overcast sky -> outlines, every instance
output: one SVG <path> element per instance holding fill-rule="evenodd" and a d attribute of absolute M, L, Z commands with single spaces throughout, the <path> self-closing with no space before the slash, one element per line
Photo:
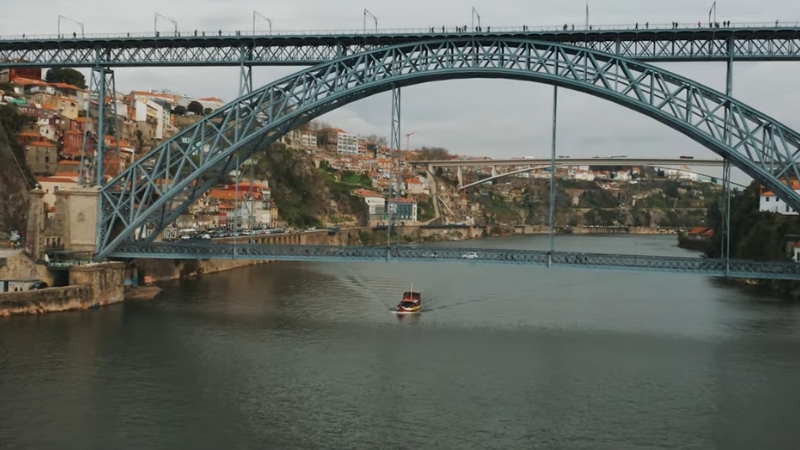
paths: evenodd
<path fill-rule="evenodd" d="M 361 29 L 364 7 L 379 18 L 379 28 L 411 28 L 469 25 L 473 4 L 480 14 L 484 26 L 581 24 L 585 19 L 585 0 L 542 1 L 520 0 L 409 0 L 399 1 L 371 0 L 235 0 L 140 0 L 128 2 L 105 0 L 2 0 L 3 10 L 0 16 L 0 34 L 56 34 L 58 14 L 85 23 L 86 33 L 153 32 L 155 11 L 177 21 L 181 30 L 252 30 L 253 10 L 271 19 L 275 30 Z M 504 80 L 465 80 L 430 83 L 403 89 L 402 134 L 413 132 L 411 147 L 440 146 L 462 154 L 494 157 L 549 156 L 551 137 L 552 86 Z M 626 155 L 633 157 L 673 157 L 689 155 L 699 158 L 717 158 L 715 154 L 656 121 L 595 97 L 560 89 L 559 94 L 558 153 L 575 157 Z M 800 129 L 800 91 L 795 80 L 800 80 L 800 63 L 737 63 L 734 70 L 733 96 L 796 129 Z M 216 96 L 230 102 L 238 93 L 238 68 L 136 68 L 115 70 L 118 90 L 125 92 L 135 89 L 166 89 L 194 96 Z M 589 2 L 590 21 L 593 25 L 706 21 L 712 1 L 676 0 L 597 0 Z M 327 115 L 322 120 L 358 134 L 389 135 L 391 106 L 388 92 L 349 105 Z M 800 2 L 793 0 L 718 0 L 717 20 L 740 22 L 800 22 Z M 660 66 L 719 90 L 725 90 L 725 63 L 669 63 Z M 300 68 L 262 68 L 254 68 L 254 83 L 260 87 Z M 62 20 L 62 32 L 71 33 L 77 26 Z M 165 32 L 171 31 L 171 24 L 160 18 L 158 27 Z M 258 19 L 258 27 L 266 30 L 266 21 Z"/>

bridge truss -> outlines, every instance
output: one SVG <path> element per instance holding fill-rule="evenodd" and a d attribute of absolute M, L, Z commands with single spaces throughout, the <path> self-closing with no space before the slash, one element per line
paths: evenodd
<path fill-rule="evenodd" d="M 104 258 L 147 223 L 154 231 L 149 240 L 174 220 L 226 173 L 294 128 L 336 108 L 383 91 L 431 81 L 461 78 L 501 78 L 534 81 L 568 88 L 606 99 L 647 115 L 690 137 L 728 160 L 732 164 L 763 184 L 792 207 L 800 210 L 800 196 L 789 187 L 788 177 L 800 177 L 797 160 L 800 149 L 800 135 L 777 121 L 721 93 L 660 68 L 597 51 L 551 42 L 539 42 L 520 39 L 493 39 L 469 37 L 458 39 L 442 39 L 386 47 L 346 57 L 304 70 L 246 94 L 187 129 L 135 163 L 102 189 L 97 258 Z"/>
<path fill-rule="evenodd" d="M 148 244 L 123 244 L 114 251 L 112 256 L 123 258 L 184 259 L 227 259 L 293 261 L 350 261 L 453 262 L 487 263 L 538 266 L 671 272 L 710 276 L 724 276 L 738 278 L 751 278 L 800 280 L 800 265 L 792 262 L 749 261 L 686 257 L 673 257 L 565 252 L 553 252 L 534 250 L 492 249 L 433 247 L 428 248 L 397 246 L 367 247 L 311 246 L 258 244 L 215 244 L 152 243 Z M 464 259 L 468 253 L 475 253 L 474 259 Z"/>
<path fill-rule="evenodd" d="M 715 29 L 709 28 L 647 30 L 643 29 L 534 31 L 512 30 L 491 33 L 457 32 L 450 30 L 374 33 L 271 35 L 210 35 L 192 36 L 189 32 L 182 36 L 109 36 L 89 38 L 49 37 L 0 39 L 0 68 L 29 66 L 46 67 L 206 66 L 313 65 L 390 46 L 403 45 L 441 39 L 524 40 L 560 43 L 631 59 L 652 62 L 687 61 L 795 61 L 800 60 L 800 27 L 763 27 Z"/>

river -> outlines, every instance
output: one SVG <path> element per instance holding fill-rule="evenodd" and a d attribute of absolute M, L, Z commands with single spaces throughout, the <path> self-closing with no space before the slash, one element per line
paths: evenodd
<path fill-rule="evenodd" d="M 704 277 L 675 274 L 533 268 L 501 265 L 372 262 L 368 263 L 284 263 L 249 267 L 194 280 L 168 283 L 157 300 L 132 302 L 96 310 L 0 320 L 0 448 L 5 449 L 414 449 L 797 449 L 800 431 L 800 305 L 727 286 Z M 557 236 L 558 250 L 676 255 L 692 254 L 676 246 L 675 236 Z M 442 245 L 547 249 L 547 236 L 488 239 Z M 401 318 L 389 312 L 411 281 L 423 294 L 423 314 Z"/>

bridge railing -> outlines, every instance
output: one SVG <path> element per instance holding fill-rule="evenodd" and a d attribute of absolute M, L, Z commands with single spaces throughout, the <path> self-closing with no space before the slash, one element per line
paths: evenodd
<path fill-rule="evenodd" d="M 285 30 L 256 30 L 254 34 L 253 30 L 181 30 L 176 33 L 171 31 L 159 32 L 159 38 L 224 37 L 266 37 L 277 36 L 288 37 L 350 35 L 369 35 L 436 34 L 478 34 L 482 33 L 534 32 L 615 32 L 636 30 L 641 31 L 677 30 L 742 29 L 782 28 L 791 29 L 800 27 L 800 22 L 733 22 L 727 27 L 713 28 L 701 20 L 701 27 L 696 23 L 678 23 L 677 27 L 670 24 L 660 24 L 650 23 L 646 28 L 644 22 L 637 24 L 620 24 L 592 25 L 590 29 L 578 24 L 568 24 L 565 31 L 564 25 L 530 26 L 524 29 L 522 25 L 512 26 L 483 26 L 481 32 L 477 33 L 468 26 L 464 32 L 456 32 L 456 26 L 437 26 L 421 28 L 347 29 Z M 14 34 L 0 35 L 0 40 L 60 40 L 150 38 L 156 37 L 156 32 L 112 33 L 97 33 L 79 34 L 74 38 L 70 32 L 59 34 Z"/>
<path fill-rule="evenodd" d="M 355 246 L 351 247 L 290 245 L 248 244 L 235 245 L 218 243 L 141 243 L 137 244 L 123 244 L 113 253 L 112 257 L 141 258 L 197 259 L 257 259 L 295 261 L 333 260 L 340 261 L 392 260 L 403 261 L 454 261 L 566 267 L 576 267 L 688 273 L 716 276 L 730 276 L 748 278 L 800 279 L 800 263 L 776 261 L 725 260 L 712 258 L 589 253 L 534 250 L 403 246 Z"/>

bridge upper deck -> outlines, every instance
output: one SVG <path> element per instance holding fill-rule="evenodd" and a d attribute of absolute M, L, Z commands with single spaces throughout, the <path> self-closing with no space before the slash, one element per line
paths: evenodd
<path fill-rule="evenodd" d="M 535 30 L 518 28 L 491 28 L 491 32 L 457 31 L 453 28 L 435 28 L 407 30 L 396 30 L 325 32 L 279 32 L 268 34 L 197 32 L 161 34 L 138 34 L 67 36 L 28 36 L 0 37 L 0 66 L 58 66 L 91 67 L 99 63 L 106 66 L 237 66 L 243 63 L 250 65 L 311 65 L 346 55 L 385 46 L 443 38 L 476 37 L 488 39 L 527 39 L 565 43 L 644 61 L 704 61 L 727 60 L 729 56 L 741 61 L 800 60 L 800 24 L 737 26 L 725 28 L 648 28 L 620 27 L 567 30 L 555 29 Z"/>

